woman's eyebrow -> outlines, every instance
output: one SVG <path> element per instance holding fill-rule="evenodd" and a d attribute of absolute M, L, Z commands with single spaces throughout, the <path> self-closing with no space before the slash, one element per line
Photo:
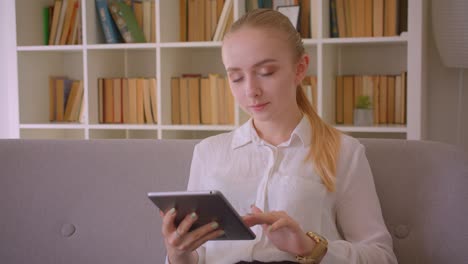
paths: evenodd
<path fill-rule="evenodd" d="M 272 62 L 276 62 L 277 60 L 269 58 L 270 59 L 265 59 L 258 62 L 253 65 L 252 68 L 254 68 L 262 65 L 268 63 Z M 227 72 L 238 71 L 241 69 L 237 67 L 228 67 L 226 70 Z"/>

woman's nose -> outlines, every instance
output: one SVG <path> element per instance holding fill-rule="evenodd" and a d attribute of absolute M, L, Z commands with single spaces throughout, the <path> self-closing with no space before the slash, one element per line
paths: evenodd
<path fill-rule="evenodd" d="M 248 97 L 256 97 L 260 95 L 261 95 L 261 88 L 258 82 L 255 78 L 247 78 L 247 80 L 245 83 L 245 95 Z"/>

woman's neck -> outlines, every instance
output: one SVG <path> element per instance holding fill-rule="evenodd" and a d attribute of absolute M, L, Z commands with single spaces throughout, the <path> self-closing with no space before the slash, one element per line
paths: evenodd
<path fill-rule="evenodd" d="M 295 111 L 293 115 L 287 117 L 281 120 L 263 121 L 257 121 L 253 120 L 253 125 L 257 132 L 258 136 L 267 142 L 275 146 L 276 146 L 288 140 L 294 130 L 301 120 L 303 116 L 302 112 L 298 108 L 298 111 Z"/>

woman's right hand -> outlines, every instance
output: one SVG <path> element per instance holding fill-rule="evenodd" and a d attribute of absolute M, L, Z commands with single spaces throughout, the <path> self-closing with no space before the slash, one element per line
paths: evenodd
<path fill-rule="evenodd" d="M 207 224 L 189 232 L 192 225 L 198 218 L 197 214 L 193 213 L 186 215 L 179 225 L 176 227 L 174 222 L 177 214 L 177 212 L 174 208 L 165 213 L 160 211 L 160 214 L 163 219 L 162 228 L 162 233 L 164 237 L 165 244 L 169 261 L 171 264 L 184 263 L 198 263 L 198 256 L 195 250 L 207 241 L 223 235 L 225 231 L 218 229 L 218 223 L 214 222 Z"/>

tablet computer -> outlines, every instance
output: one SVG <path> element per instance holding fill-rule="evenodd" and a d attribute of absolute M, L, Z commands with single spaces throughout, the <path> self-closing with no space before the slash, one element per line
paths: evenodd
<path fill-rule="evenodd" d="M 192 226 L 190 230 L 196 229 L 201 226 L 215 221 L 219 224 L 219 228 L 225 231 L 225 234 L 213 240 L 251 240 L 255 239 L 255 234 L 243 223 L 242 219 L 237 212 L 220 191 L 213 190 L 211 191 L 192 191 L 170 192 L 152 192 L 148 193 L 148 197 L 161 211 L 166 212 L 174 207 L 177 211 L 175 222 L 176 227 L 181 222 L 186 215 L 196 211 L 198 218 Z"/>

